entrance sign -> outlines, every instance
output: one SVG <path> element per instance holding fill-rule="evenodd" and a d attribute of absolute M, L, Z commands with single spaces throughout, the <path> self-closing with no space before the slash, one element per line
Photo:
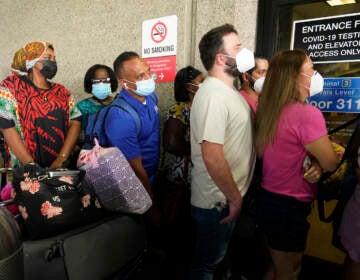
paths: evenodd
<path fill-rule="evenodd" d="M 143 21 L 142 28 L 142 58 L 149 64 L 152 73 L 155 73 L 157 77 L 155 81 L 158 82 L 173 82 L 176 74 L 176 60 L 177 38 L 177 16 L 175 15 L 165 17 L 147 20 Z"/>
<path fill-rule="evenodd" d="M 360 61 L 360 13 L 355 13 L 353 14 L 347 14 L 339 16 L 316 18 L 305 20 L 298 20 L 293 22 L 292 38 L 291 43 L 291 49 L 302 49 L 306 51 L 314 63 L 326 63 L 345 62 Z"/>
<path fill-rule="evenodd" d="M 354 113 L 360 113 L 360 78 L 350 77 L 344 78 L 324 78 L 324 87 L 323 92 L 308 98 L 308 102 L 324 112 L 331 112 Z"/>

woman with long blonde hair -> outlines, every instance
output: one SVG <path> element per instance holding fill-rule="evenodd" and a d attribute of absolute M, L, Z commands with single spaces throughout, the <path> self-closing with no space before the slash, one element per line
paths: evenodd
<path fill-rule="evenodd" d="M 327 131 L 323 115 L 317 108 L 304 102 L 309 96 L 322 91 L 323 79 L 319 73 L 313 69 L 313 63 L 303 50 L 286 50 L 276 54 L 271 61 L 264 85 L 258 108 L 256 122 L 256 150 L 263 161 L 262 174 L 262 189 L 257 216 L 259 225 L 264 232 L 268 242 L 273 263 L 274 273 L 274 279 L 297 279 L 306 242 L 309 225 L 306 219 L 310 211 L 311 203 L 315 199 L 317 190 L 316 182 L 320 179 L 322 171 L 333 171 L 337 166 L 338 158 L 327 135 Z"/>

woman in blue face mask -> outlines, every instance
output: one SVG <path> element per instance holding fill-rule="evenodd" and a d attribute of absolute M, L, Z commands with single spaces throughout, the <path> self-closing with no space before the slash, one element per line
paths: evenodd
<path fill-rule="evenodd" d="M 79 138 L 78 145 L 82 145 L 84 141 L 85 131 L 87 124 L 88 116 L 95 113 L 100 109 L 105 106 L 109 104 L 113 101 L 114 97 L 111 93 L 116 91 L 118 84 L 116 77 L 112 69 L 108 66 L 99 64 L 95 64 L 87 70 L 84 79 L 84 89 L 86 93 L 91 94 L 91 97 L 85 99 L 79 102 L 77 105 L 82 114 L 82 121 L 81 130 Z"/>

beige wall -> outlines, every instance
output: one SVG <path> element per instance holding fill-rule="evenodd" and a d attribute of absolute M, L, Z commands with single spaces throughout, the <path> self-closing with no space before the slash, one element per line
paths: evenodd
<path fill-rule="evenodd" d="M 0 0 L 0 16 L 1 20 L 0 29 L 0 81 L 9 74 L 13 53 L 26 43 L 33 40 L 48 40 L 54 44 L 58 66 L 58 73 L 54 81 L 65 85 L 79 100 L 85 97 L 82 87 L 84 74 L 91 65 L 98 63 L 105 64 L 111 67 L 114 60 L 121 52 L 128 50 L 136 51 L 141 55 L 142 33 L 142 24 L 144 20 L 172 15 L 177 15 L 178 21 L 177 70 L 191 63 L 202 70 L 197 45 L 203 34 L 214 27 L 226 23 L 234 24 L 239 33 L 242 43 L 254 51 L 257 11 L 257 0 L 132 0 L 59 0 L 55 1 L 43 0 Z M 172 83 L 161 83 L 156 87 L 160 98 L 160 108 L 162 113 L 173 101 L 173 90 Z"/>

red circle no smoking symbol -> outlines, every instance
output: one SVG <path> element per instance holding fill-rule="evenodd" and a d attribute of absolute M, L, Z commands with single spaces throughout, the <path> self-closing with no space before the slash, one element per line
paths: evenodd
<path fill-rule="evenodd" d="M 151 38 L 155 43 L 159 43 L 163 41 L 165 38 L 167 34 L 167 30 L 166 25 L 162 22 L 158 22 L 152 27 L 151 32 Z"/>

